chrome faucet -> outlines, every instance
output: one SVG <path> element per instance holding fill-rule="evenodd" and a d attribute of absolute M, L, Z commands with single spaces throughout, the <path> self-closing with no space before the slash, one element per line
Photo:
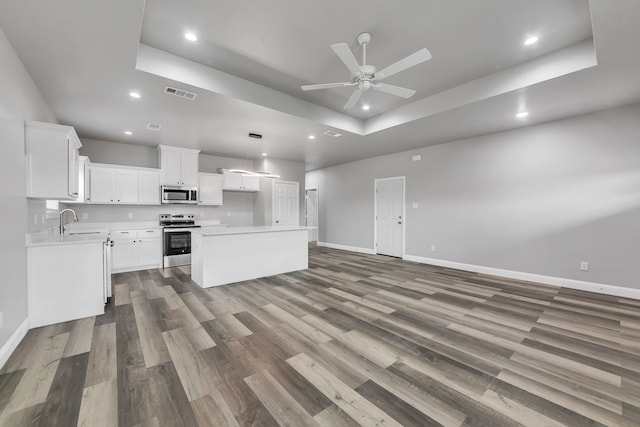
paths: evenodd
<path fill-rule="evenodd" d="M 70 209 L 65 209 L 59 212 L 59 225 L 60 239 L 63 240 L 64 232 L 63 217 L 65 212 L 69 212 L 73 213 L 73 216 L 74 222 L 78 222 L 78 219 L 76 214 L 74 210 Z"/>

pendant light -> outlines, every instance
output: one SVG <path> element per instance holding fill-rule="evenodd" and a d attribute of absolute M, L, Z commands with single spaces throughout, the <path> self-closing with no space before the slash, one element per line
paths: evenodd
<path fill-rule="evenodd" d="M 241 169 L 230 169 L 229 173 L 239 174 L 243 176 L 255 176 L 263 178 L 267 178 L 276 179 L 281 177 L 279 175 L 263 171 L 252 171 Z M 249 133 L 249 138 L 258 139 L 262 139 L 262 135 L 255 133 Z M 247 152 L 244 160 L 248 160 L 249 150 L 249 143 L 247 146 Z"/>

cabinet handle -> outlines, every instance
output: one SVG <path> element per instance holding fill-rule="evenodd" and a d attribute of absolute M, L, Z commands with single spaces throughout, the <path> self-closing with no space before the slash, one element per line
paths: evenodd
<path fill-rule="evenodd" d="M 149 233 L 153 233 L 155 231 L 153 230 L 148 230 L 145 232 Z"/>

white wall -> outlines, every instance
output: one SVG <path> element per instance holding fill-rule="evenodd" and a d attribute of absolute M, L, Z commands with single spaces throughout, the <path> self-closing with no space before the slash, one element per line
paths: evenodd
<path fill-rule="evenodd" d="M 348 246 L 373 249 L 374 210 L 374 179 L 393 176 L 406 176 L 406 254 L 416 256 L 536 274 L 640 289 L 640 280 L 635 268 L 640 250 L 640 104 L 545 124 L 336 166 L 307 173 L 307 187 L 319 186 L 320 204 L 320 241 Z M 590 271 L 579 271 L 579 261 L 589 261 Z M 411 154 L 423 154 L 423 161 L 411 162 Z M 430 251 L 430 245 L 436 245 L 436 252 Z"/>
<path fill-rule="evenodd" d="M 3 314 L 3 325 L 0 329 L 0 348 L 5 345 L 21 324 L 27 317 L 27 294 L 25 238 L 27 209 L 25 171 L 24 140 L 24 127 L 23 123 L 24 119 L 55 122 L 55 117 L 0 28 L 0 116 L 0 180 L 5 184 L 0 187 L 0 211 L 2 215 L 0 234 L 2 238 L 0 245 L 0 265 L 3 276 L 0 282 L 0 310 Z"/>

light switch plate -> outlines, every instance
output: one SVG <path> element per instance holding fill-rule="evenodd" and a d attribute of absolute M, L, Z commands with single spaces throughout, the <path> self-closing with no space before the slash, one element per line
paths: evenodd
<path fill-rule="evenodd" d="M 82 213 L 82 218 L 83 220 L 87 220 L 89 217 L 88 213 Z"/>

